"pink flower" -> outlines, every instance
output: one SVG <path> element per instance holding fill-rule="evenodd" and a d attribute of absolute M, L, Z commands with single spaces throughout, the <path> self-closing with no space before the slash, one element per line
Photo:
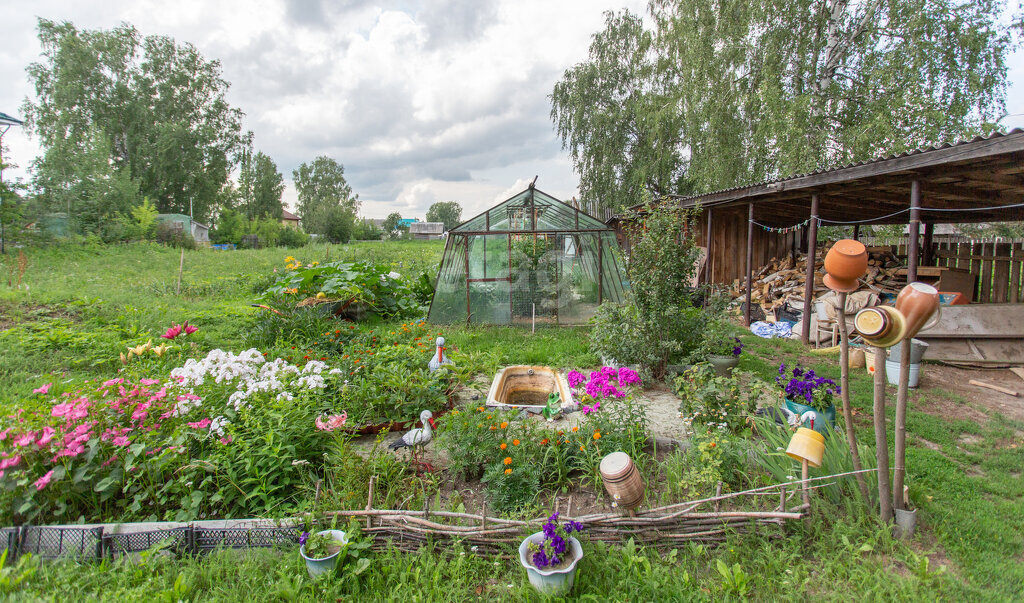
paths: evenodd
<path fill-rule="evenodd" d="M 109 465 L 117 460 L 117 454 L 113 455 L 101 465 L 105 467 Z"/>
<path fill-rule="evenodd" d="M 16 466 L 20 463 L 21 459 L 21 455 L 16 455 L 0 460 L 0 469 L 5 469 Z"/>
<path fill-rule="evenodd" d="M 325 431 L 333 431 L 345 425 L 347 418 L 347 412 L 343 412 L 342 414 L 338 415 L 327 416 L 326 419 L 323 417 L 318 417 L 315 421 L 317 429 Z"/>
<path fill-rule="evenodd" d="M 42 394 L 47 394 L 51 387 L 53 383 L 48 383 L 38 388 L 33 390 L 33 393 Z"/>
<path fill-rule="evenodd" d="M 177 324 L 170 327 L 165 332 L 161 337 L 169 340 L 175 339 L 182 331 L 182 326 Z"/>
<path fill-rule="evenodd" d="M 226 445 L 230 444 L 233 440 L 232 436 L 228 436 L 223 437 L 219 440 L 222 444 Z"/>
<path fill-rule="evenodd" d="M 51 470 L 35 481 L 34 484 L 39 492 L 49 484 L 52 478 L 53 470 Z"/>
<path fill-rule="evenodd" d="M 115 385 L 124 383 L 124 378 L 116 378 L 103 382 L 102 387 L 109 387 Z"/>
<path fill-rule="evenodd" d="M 158 384 L 160 380 L 152 379 L 140 379 L 139 383 L 146 386 Z"/>
<path fill-rule="evenodd" d="M 53 438 L 56 432 L 53 428 L 49 426 L 45 426 L 40 433 L 39 439 L 35 442 L 37 446 L 42 447 L 48 444 Z"/>
<path fill-rule="evenodd" d="M 60 404 L 54 406 L 50 414 L 55 417 L 59 417 L 64 416 L 74 408 L 74 404 L 69 402 Z"/>
<path fill-rule="evenodd" d="M 113 439 L 112 444 L 119 447 L 126 446 L 130 446 L 131 442 L 127 436 L 118 436 Z"/>
<path fill-rule="evenodd" d="M 0 431 L 0 441 L 2 441 L 6 439 L 8 435 L 12 428 L 9 428 L 2 431 Z"/>
<path fill-rule="evenodd" d="M 202 420 L 195 422 L 191 422 L 187 423 L 188 426 L 197 429 L 204 429 L 208 427 L 212 422 L 210 418 L 206 418 Z"/>
<path fill-rule="evenodd" d="M 185 335 L 189 335 L 197 331 L 197 328 L 188 324 L 188 321 L 186 321 L 182 326 Z"/>
<path fill-rule="evenodd" d="M 29 431 L 18 437 L 13 440 L 14 447 L 26 447 L 33 443 L 35 439 L 35 432 Z"/>

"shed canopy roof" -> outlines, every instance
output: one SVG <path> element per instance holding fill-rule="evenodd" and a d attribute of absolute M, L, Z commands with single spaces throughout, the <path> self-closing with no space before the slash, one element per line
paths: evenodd
<path fill-rule="evenodd" d="M 841 167 L 688 197 L 678 197 L 683 207 L 739 207 L 753 202 L 755 221 L 773 227 L 791 226 L 810 217 L 811 194 L 819 194 L 819 217 L 824 224 L 851 223 L 897 224 L 908 222 L 911 182 L 920 181 L 922 221 L 933 223 L 1024 221 L 1024 161 L 1024 131 L 1016 129 L 1006 133 L 996 133 L 967 141 L 924 148 Z"/>
<path fill-rule="evenodd" d="M 290 212 L 286 209 L 282 209 L 282 213 L 281 218 L 284 220 L 298 221 L 300 220 L 298 216 Z"/>
<path fill-rule="evenodd" d="M 596 218 L 532 186 L 452 229 L 452 233 L 498 232 L 555 231 L 607 230 L 608 226 Z"/>

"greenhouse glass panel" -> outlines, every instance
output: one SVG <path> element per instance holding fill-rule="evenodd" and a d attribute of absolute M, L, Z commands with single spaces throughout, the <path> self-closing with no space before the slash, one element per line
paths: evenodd
<path fill-rule="evenodd" d="M 443 256 L 429 318 L 434 323 L 461 322 L 499 324 L 582 324 L 592 316 L 602 301 L 621 302 L 628 287 L 624 275 L 621 253 L 613 231 L 597 219 L 536 189 L 531 187 L 453 229 Z"/>

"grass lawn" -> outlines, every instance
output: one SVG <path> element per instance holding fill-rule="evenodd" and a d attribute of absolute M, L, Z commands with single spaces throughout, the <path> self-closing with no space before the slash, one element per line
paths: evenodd
<path fill-rule="evenodd" d="M 586 545 L 572 600 L 703 600 L 749 596 L 756 599 L 917 599 L 1019 600 L 1024 592 L 1024 425 L 972 404 L 950 391 L 924 389 L 912 393 L 908 418 L 907 480 L 913 505 L 919 508 L 917 534 L 908 544 L 894 539 L 855 498 L 834 503 L 815 497 L 811 521 L 790 527 L 780 539 L 735 534 L 721 547 L 692 545 L 665 553 L 628 546 Z M 186 251 L 180 294 L 176 293 L 179 251 L 151 245 L 28 250 L 27 290 L 0 285 L 0 411 L 8 415 L 50 374 L 76 379 L 110 375 L 121 365 L 117 355 L 127 347 L 159 336 L 170 323 L 188 320 L 197 326 L 197 351 L 245 349 L 253 322 L 255 294 L 291 254 L 304 262 L 340 258 L 390 262 L 402 274 L 434 269 L 444 248 L 441 242 L 400 242 L 230 252 Z M 143 599 L 148 600 L 395 600 L 536 599 L 516 558 L 485 558 L 467 550 L 423 550 L 417 554 L 380 554 L 361 577 L 318 584 L 307 579 L 296 551 L 221 552 L 193 560 L 176 560 L 153 553 L 136 560 L 82 565 L 71 562 L 44 564 L 28 559 L 2 570 L 0 593 L 13 600 Z M 535 334 L 509 327 L 444 327 L 450 346 L 458 347 L 485 371 L 510 363 L 541 363 L 564 367 L 589 367 L 599 362 L 588 350 L 586 328 L 541 329 Z M 810 356 L 799 343 L 761 340 L 748 335 L 741 367 L 772 379 L 780 361 L 799 361 L 838 381 L 838 367 L 834 357 Z M 871 382 L 866 372 L 854 371 L 850 387 L 861 443 L 874 444 L 870 420 Z"/>

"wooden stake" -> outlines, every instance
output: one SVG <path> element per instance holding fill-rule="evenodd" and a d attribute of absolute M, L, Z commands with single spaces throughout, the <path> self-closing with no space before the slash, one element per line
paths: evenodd
<path fill-rule="evenodd" d="M 874 381 L 874 397 L 873 414 L 876 445 L 876 458 L 878 474 L 878 488 L 880 512 L 880 516 L 883 522 L 888 523 L 894 518 L 890 493 L 889 460 L 886 427 L 886 383 L 885 366 L 886 352 L 884 348 L 874 347 L 875 362 Z"/>
<path fill-rule="evenodd" d="M 181 284 L 183 268 L 184 256 L 184 247 L 182 247 L 180 256 L 179 271 L 177 279 L 176 291 L 176 295 L 180 295 Z"/>
<path fill-rule="evenodd" d="M 368 500 L 366 508 L 367 511 L 371 511 L 373 502 L 374 493 L 376 477 L 375 475 L 370 477 L 369 483 L 368 496 Z M 370 528 L 371 526 L 372 515 L 368 514 L 366 520 L 366 528 Z"/>
<path fill-rule="evenodd" d="M 809 506 L 810 502 L 810 494 L 809 485 L 807 481 L 809 477 L 809 467 L 808 462 L 805 458 L 803 461 L 802 459 L 801 477 L 803 481 L 802 488 L 803 488 L 802 495 L 804 504 Z"/>
<path fill-rule="evenodd" d="M 893 499 L 893 505 L 895 509 L 905 509 L 902 495 L 905 471 L 906 431 L 906 417 L 912 342 L 911 340 L 903 340 L 901 347 L 900 370 L 895 417 L 894 436 L 895 443 L 894 456 Z"/>
<path fill-rule="evenodd" d="M 847 440 L 851 452 L 854 471 L 862 470 L 853 422 L 849 390 L 849 333 L 845 318 L 847 298 L 847 292 L 839 293 L 840 316 L 838 322 L 840 338 L 841 388 L 842 409 Z M 857 485 L 866 504 L 870 504 L 870 500 L 866 480 L 863 474 L 857 473 L 856 477 Z"/>

